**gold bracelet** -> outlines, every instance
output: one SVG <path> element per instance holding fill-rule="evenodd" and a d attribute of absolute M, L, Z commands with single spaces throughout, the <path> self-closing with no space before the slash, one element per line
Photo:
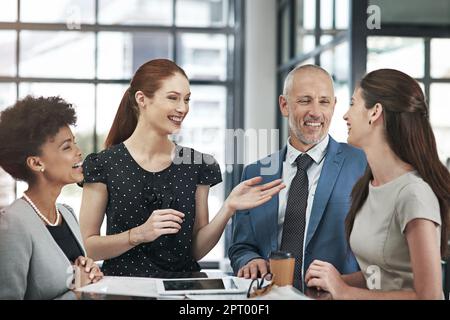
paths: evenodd
<path fill-rule="evenodd" d="M 128 232 L 128 241 L 130 245 L 134 247 L 138 245 L 138 243 L 133 242 L 131 239 L 131 230 L 133 229 L 129 229 Z"/>

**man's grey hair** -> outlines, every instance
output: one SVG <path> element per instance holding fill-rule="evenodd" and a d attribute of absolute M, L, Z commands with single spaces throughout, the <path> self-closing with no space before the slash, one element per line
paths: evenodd
<path fill-rule="evenodd" d="M 284 83 L 283 92 L 283 96 L 285 96 L 286 97 L 288 93 L 291 89 L 294 76 L 297 72 L 310 69 L 316 71 L 322 72 L 328 76 L 334 88 L 333 80 L 330 74 L 323 68 L 317 65 L 311 64 L 306 64 L 304 65 L 299 65 L 289 72 L 285 79 Z"/>

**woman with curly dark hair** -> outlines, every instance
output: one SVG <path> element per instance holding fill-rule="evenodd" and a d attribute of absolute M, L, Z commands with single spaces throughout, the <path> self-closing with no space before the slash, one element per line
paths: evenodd
<path fill-rule="evenodd" d="M 86 257 L 77 220 L 71 208 L 63 204 L 56 204 L 56 200 L 65 185 L 83 180 L 82 165 L 82 155 L 69 126 L 76 123 L 75 111 L 72 106 L 59 97 L 35 98 L 29 96 L 0 113 L 0 166 L 14 178 L 28 183 L 28 188 L 22 196 L 0 212 L 0 299 L 52 299 L 73 288 L 97 281 L 103 276 L 93 260 Z"/>

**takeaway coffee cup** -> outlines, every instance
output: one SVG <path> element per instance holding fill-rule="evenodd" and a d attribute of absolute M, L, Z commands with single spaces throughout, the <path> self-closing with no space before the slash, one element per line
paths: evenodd
<path fill-rule="evenodd" d="M 294 275 L 295 259 L 292 253 L 279 251 L 275 251 L 270 254 L 269 258 L 270 270 L 274 278 L 273 279 L 274 284 L 280 286 L 293 285 Z"/>

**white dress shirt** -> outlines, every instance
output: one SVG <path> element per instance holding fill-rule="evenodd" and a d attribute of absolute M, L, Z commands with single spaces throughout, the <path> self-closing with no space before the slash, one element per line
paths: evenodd
<path fill-rule="evenodd" d="M 304 254 L 305 242 L 315 193 L 322 169 L 329 139 L 328 134 L 324 139 L 312 148 L 306 152 L 313 160 L 313 162 L 307 170 L 308 181 L 309 181 L 307 206 L 306 211 L 306 221 L 303 245 L 303 252 Z M 278 248 L 280 248 L 281 244 L 284 220 L 287 203 L 289 189 L 293 179 L 297 171 L 297 167 L 295 161 L 298 156 L 303 153 L 292 146 L 290 142 L 290 136 L 287 142 L 287 151 L 282 170 L 282 179 L 286 187 L 279 192 L 278 224 Z"/>

